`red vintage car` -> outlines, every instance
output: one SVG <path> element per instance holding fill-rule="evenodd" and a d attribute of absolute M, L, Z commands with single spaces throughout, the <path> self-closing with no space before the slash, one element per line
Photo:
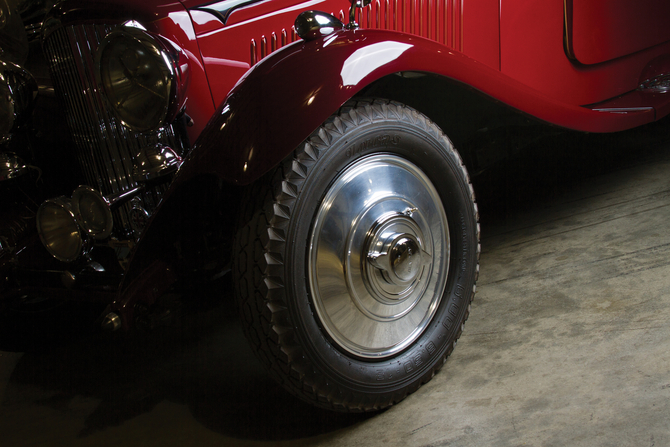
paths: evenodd
<path fill-rule="evenodd" d="M 378 410 L 396 403 L 430 379 L 446 361 L 462 331 L 475 291 L 480 250 L 478 212 L 469 174 L 479 172 L 498 157 L 496 144 L 511 126 L 522 140 L 525 130 L 615 132 L 655 121 L 670 113 L 670 2 L 663 0 L 360 0 L 350 4 L 343 0 L 146 0 L 63 0 L 42 17 L 32 9 L 0 0 L 4 22 L 0 22 L 2 143 L 0 178 L 4 205 L 0 236 L 1 302 L 5 309 L 47 299 L 92 301 L 107 306 L 99 320 L 106 330 L 126 330 L 155 321 L 170 308 L 167 297 L 230 269 L 246 336 L 269 372 L 291 393 L 317 406 L 344 411 Z M 38 126 L 58 122 L 66 143 L 55 145 Z M 58 99 L 57 116 L 39 120 L 39 111 L 52 97 Z M 23 19 L 30 36 L 17 36 L 17 16 Z M 39 70 L 41 59 L 29 57 L 36 47 L 49 71 Z M 36 90 L 37 106 L 29 115 Z"/>

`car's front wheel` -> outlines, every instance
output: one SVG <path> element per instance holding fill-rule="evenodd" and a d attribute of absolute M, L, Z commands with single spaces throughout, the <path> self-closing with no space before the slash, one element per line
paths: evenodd
<path fill-rule="evenodd" d="M 431 378 L 451 352 L 467 318 L 478 272 L 479 242 L 478 216 L 472 187 L 460 157 L 440 129 L 417 111 L 398 103 L 372 100 L 348 103 L 318 129 L 272 173 L 249 189 L 244 215 L 236 238 L 234 266 L 235 288 L 247 337 L 265 365 L 286 390 L 320 407 L 346 411 L 364 411 L 384 408 L 399 401 Z"/>

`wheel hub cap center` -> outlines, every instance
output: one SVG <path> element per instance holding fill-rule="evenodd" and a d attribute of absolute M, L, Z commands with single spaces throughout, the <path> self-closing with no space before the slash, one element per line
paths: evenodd
<path fill-rule="evenodd" d="M 407 213 L 389 213 L 377 220 L 368 233 L 366 262 L 368 267 L 365 268 L 367 281 L 371 293 L 378 301 L 385 302 L 402 300 L 410 295 L 415 287 L 414 283 L 420 278 L 425 265 L 431 262 L 431 256 L 423 250 L 423 236 L 421 230 L 414 220 Z"/>
<path fill-rule="evenodd" d="M 421 266 L 421 252 L 419 242 L 411 235 L 404 235 L 394 243 L 390 251 L 391 266 L 395 278 L 403 282 L 411 282 L 419 273 Z"/>

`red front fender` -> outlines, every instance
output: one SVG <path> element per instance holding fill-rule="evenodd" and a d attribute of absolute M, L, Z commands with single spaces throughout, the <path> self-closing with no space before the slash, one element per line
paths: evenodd
<path fill-rule="evenodd" d="M 136 249 L 122 288 L 122 297 L 143 295 L 133 291 L 133 280 L 156 263 L 166 262 L 169 267 L 177 254 L 171 245 L 182 237 L 181 231 L 194 231 L 177 223 L 180 219 L 203 208 L 197 205 L 190 190 L 206 179 L 219 178 L 219 185 L 230 185 L 228 196 L 235 196 L 234 187 L 251 184 L 279 163 L 346 101 L 374 82 L 391 74 L 408 71 L 430 73 L 467 85 L 505 104 L 550 123 L 578 130 L 607 132 L 631 127 L 653 120 L 653 115 L 644 110 L 637 113 L 608 113 L 568 104 L 557 102 L 481 63 L 432 41 L 396 32 L 379 30 L 347 30 L 337 32 L 329 37 L 308 42 L 298 41 L 272 54 L 246 73 L 219 107 L 199 137 L 172 184 L 163 204 L 150 223 Z M 225 225 L 231 235 L 234 228 L 235 198 L 230 198 L 222 207 L 229 213 Z"/>
<path fill-rule="evenodd" d="M 178 182 L 204 172 L 214 173 L 230 184 L 244 185 L 251 183 L 281 161 L 305 138 L 343 104 L 366 86 L 387 75 L 405 71 L 433 73 L 467 85 L 501 102 L 544 121 L 575 130 L 598 132 L 621 130 L 654 120 L 653 113 L 606 113 L 574 105 L 557 102 L 481 63 L 432 41 L 419 37 L 382 30 L 350 30 L 338 32 L 326 38 L 308 42 L 297 42 L 271 55 L 247 73 L 238 83 L 214 115 L 196 142 L 190 158 L 184 165 Z"/>

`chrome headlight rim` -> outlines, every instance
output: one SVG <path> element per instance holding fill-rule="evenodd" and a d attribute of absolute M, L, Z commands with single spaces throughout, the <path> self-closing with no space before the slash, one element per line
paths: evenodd
<path fill-rule="evenodd" d="M 181 63 L 182 52 L 165 41 L 160 37 L 152 34 L 134 23 L 130 25 L 124 25 L 110 32 L 103 40 L 96 52 L 95 62 L 96 70 L 96 80 L 111 108 L 122 124 L 135 132 L 146 133 L 154 131 L 173 120 L 184 105 L 182 94 L 185 75 L 182 70 L 188 65 Z M 154 74 L 164 82 L 158 93 L 137 81 L 138 77 L 121 76 L 136 84 L 134 93 L 145 93 L 145 97 L 157 96 L 148 108 L 152 113 L 139 112 L 139 108 L 124 109 L 119 107 L 125 98 L 114 89 L 109 65 L 114 56 L 111 52 L 120 48 L 119 46 L 128 48 L 139 53 L 146 52 L 146 57 L 141 61 L 152 64 L 151 69 L 156 70 Z M 125 67 L 125 75 L 130 71 Z"/>
<path fill-rule="evenodd" d="M 34 78 L 26 69 L 19 65 L 9 61 L 0 59 L 0 142 L 8 140 L 11 134 L 21 125 L 26 122 L 32 110 L 37 94 L 37 84 Z"/>
<path fill-rule="evenodd" d="M 36 217 L 37 230 L 40 238 L 44 246 L 51 255 L 58 260 L 64 262 L 72 262 L 77 260 L 86 252 L 87 242 L 77 221 L 75 213 L 73 212 L 71 200 L 64 196 L 46 200 L 42 203 L 38 209 Z M 45 215 L 51 212 L 51 216 Z"/>

